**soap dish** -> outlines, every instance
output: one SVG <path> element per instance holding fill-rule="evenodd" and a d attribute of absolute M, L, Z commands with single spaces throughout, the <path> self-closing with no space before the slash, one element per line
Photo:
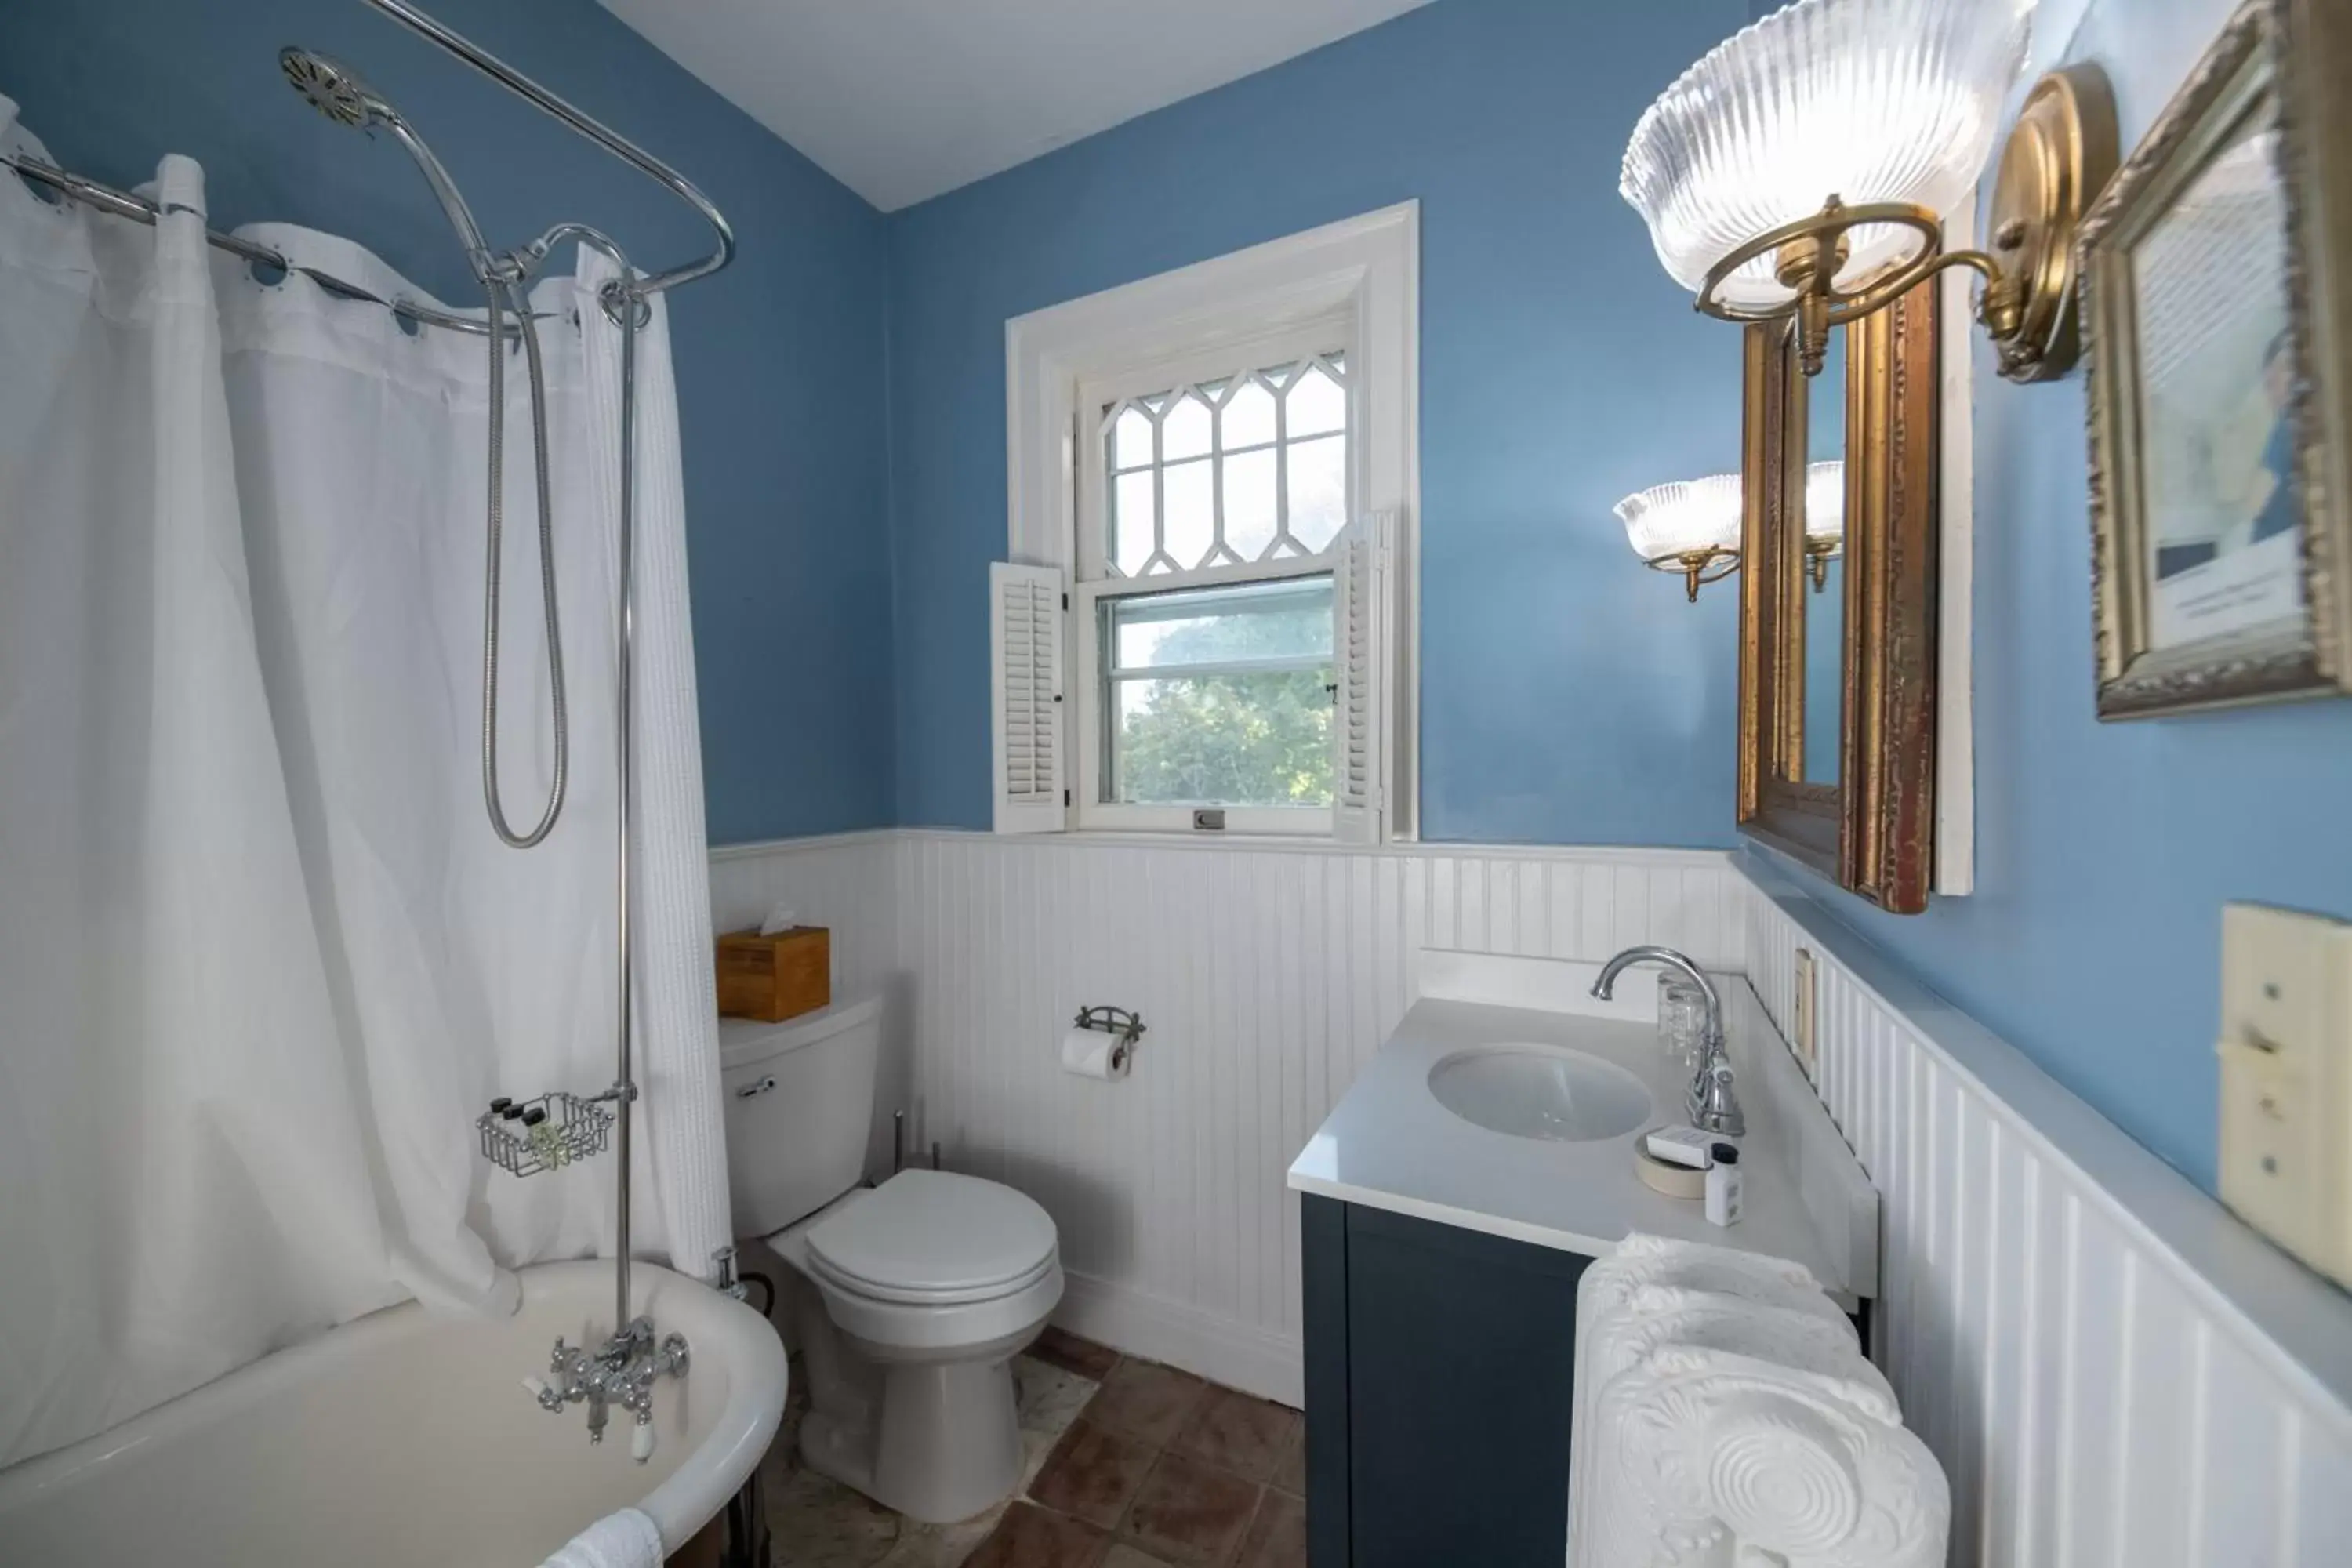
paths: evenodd
<path fill-rule="evenodd" d="M 1661 1160 L 1649 1153 L 1643 1139 L 1636 1139 L 1633 1146 L 1638 1174 L 1644 1184 L 1669 1197 L 1696 1200 L 1705 1198 L 1706 1171 Z"/>

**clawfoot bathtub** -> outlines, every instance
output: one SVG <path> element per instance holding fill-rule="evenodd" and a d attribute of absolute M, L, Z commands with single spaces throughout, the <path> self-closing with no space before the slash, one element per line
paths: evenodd
<path fill-rule="evenodd" d="M 653 1457 L 643 1466 L 632 1462 L 628 1416 L 617 1410 L 605 1442 L 592 1447 L 581 1409 L 547 1414 L 522 1387 L 523 1376 L 543 1373 L 555 1337 L 594 1345 L 611 1330 L 611 1265 L 581 1261 L 523 1269 L 521 1310 L 499 1321 L 436 1318 L 413 1303 L 386 1310 L 270 1356 L 77 1445 L 0 1472 L 0 1564 L 7 1568 L 113 1568 L 156 1563 L 177 1568 L 530 1568 L 604 1513 L 632 1505 L 648 1512 L 674 1552 L 722 1508 L 756 1466 L 776 1431 L 786 1392 L 786 1353 L 767 1321 L 748 1307 L 651 1264 L 633 1268 L 635 1307 L 690 1342 L 689 1373 L 657 1385 Z"/>

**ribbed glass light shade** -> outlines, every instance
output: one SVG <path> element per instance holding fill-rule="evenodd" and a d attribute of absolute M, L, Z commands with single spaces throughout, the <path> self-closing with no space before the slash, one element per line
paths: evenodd
<path fill-rule="evenodd" d="M 1641 118 L 1623 159 L 1620 193 L 1645 219 L 1664 269 L 1696 294 L 1715 263 L 1762 233 L 1816 213 L 1832 195 L 1850 205 L 1899 201 L 1948 215 L 1979 177 L 1991 146 L 2004 95 L 2024 57 L 2032 0 L 1801 0 L 1740 31 L 1693 66 Z M 1855 228 L 1840 281 L 1847 285 L 1914 253 L 1920 241 L 1912 231 L 1884 225 Z M 1721 289 L 1721 300 L 1742 310 L 1765 311 L 1789 302 L 1793 294 L 1775 279 L 1769 255 L 1748 262 Z"/>
<path fill-rule="evenodd" d="M 1808 465 L 1805 500 L 1806 534 L 1809 540 L 1822 542 L 1842 542 L 1843 530 L 1844 479 L 1843 461 L 1830 460 Z"/>
<path fill-rule="evenodd" d="M 1622 499 L 1613 509 L 1623 522 L 1631 546 L 1643 561 L 1652 563 L 1709 550 L 1737 551 L 1740 545 L 1743 517 L 1741 476 L 1724 474 L 1694 480 L 1675 481 L 1653 487 Z"/>

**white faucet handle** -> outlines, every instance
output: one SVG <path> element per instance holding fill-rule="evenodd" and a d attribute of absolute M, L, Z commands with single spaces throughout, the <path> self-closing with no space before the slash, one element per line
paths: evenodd
<path fill-rule="evenodd" d="M 656 1442 L 655 1430 L 650 1419 L 641 1416 L 633 1428 L 631 1448 L 632 1459 L 640 1464 L 646 1463 L 655 1451 Z"/>

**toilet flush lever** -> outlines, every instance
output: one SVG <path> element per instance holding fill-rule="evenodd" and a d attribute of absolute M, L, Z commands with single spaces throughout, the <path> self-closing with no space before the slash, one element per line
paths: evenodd
<path fill-rule="evenodd" d="M 776 1088 L 776 1079 L 771 1075 L 755 1082 L 740 1087 L 734 1092 L 738 1100 L 748 1100 L 772 1090 Z"/>

